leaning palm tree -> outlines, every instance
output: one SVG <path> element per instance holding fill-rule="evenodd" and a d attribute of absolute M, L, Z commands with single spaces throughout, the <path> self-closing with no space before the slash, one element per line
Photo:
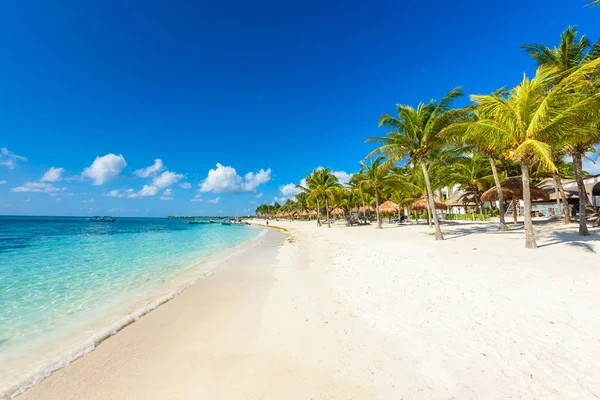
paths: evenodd
<path fill-rule="evenodd" d="M 389 174 L 389 164 L 386 164 L 384 157 L 378 156 L 369 163 L 361 160 L 361 170 L 363 171 L 359 176 L 359 184 L 362 188 L 374 191 L 375 203 L 375 208 L 377 220 L 377 228 L 382 229 L 382 222 L 379 210 L 379 207 L 381 191 L 386 184 L 395 178 L 394 174 Z"/>
<path fill-rule="evenodd" d="M 456 88 L 451 91 L 438 103 L 433 100 L 427 103 L 420 103 L 416 109 L 405 105 L 397 105 L 398 118 L 390 115 L 382 115 L 379 119 L 379 126 L 384 126 L 393 129 L 386 137 L 376 137 L 367 139 L 367 142 L 375 142 L 383 144 L 368 155 L 383 154 L 390 163 L 403 162 L 409 159 L 414 165 L 418 165 L 422 170 L 426 185 L 429 208 L 432 212 L 435 229 L 435 240 L 444 240 L 434 203 L 434 195 L 427 166 L 427 162 L 431 154 L 444 146 L 445 142 L 439 132 L 453 123 L 461 121 L 466 115 L 464 110 L 451 109 L 452 102 L 464 94 L 460 88 Z"/>
<path fill-rule="evenodd" d="M 317 168 L 312 173 L 307 175 L 306 180 L 307 184 L 306 187 L 300 185 L 296 186 L 303 191 L 307 192 L 312 197 L 316 200 L 317 208 L 317 223 L 320 224 L 320 204 L 319 200 L 323 199 L 325 204 L 328 227 L 331 227 L 329 212 L 329 201 L 334 198 L 335 192 L 340 186 L 338 179 L 328 168 Z"/>
<path fill-rule="evenodd" d="M 499 231 L 509 231 L 505 221 L 504 202 L 500 176 L 499 177 L 497 166 L 497 160 L 501 157 L 501 153 L 505 150 L 495 138 L 481 133 L 473 129 L 465 129 L 472 125 L 468 122 L 464 122 L 451 125 L 442 131 L 441 135 L 458 144 L 462 143 L 472 147 L 476 151 L 486 156 L 489 162 L 495 186 L 498 194 L 499 214 L 499 218 L 500 222 L 499 227 Z M 476 107 L 470 106 L 468 110 L 472 110 L 471 122 L 480 118 Z M 501 95 L 504 93 L 504 89 L 500 89 L 494 94 Z"/>
<path fill-rule="evenodd" d="M 567 77 L 582 65 L 600 57 L 600 40 L 592 45 L 585 35 L 581 36 L 577 41 L 577 28 L 569 27 L 562 33 L 559 46 L 552 49 L 542 44 L 526 45 L 522 46 L 539 66 L 553 67 L 557 70 L 552 80 L 557 84 Z M 574 172 L 580 194 L 580 217 L 579 234 L 583 236 L 589 235 L 587 227 L 587 198 L 582 173 L 582 159 L 591 146 L 600 143 L 600 139 L 593 128 L 585 125 L 581 125 L 581 130 L 574 132 L 565 140 L 560 142 L 558 151 L 567 150 L 573 160 Z M 559 187 L 559 191 L 564 192 L 558 170 L 554 170 L 554 180 Z"/>
<path fill-rule="evenodd" d="M 600 92 L 590 94 L 587 90 L 589 77 L 597 74 L 600 67 L 600 60 L 594 60 L 582 66 L 557 83 L 551 82 L 557 69 L 544 67 L 539 68 L 535 77 L 530 80 L 525 76 L 521 83 L 505 95 L 497 94 L 470 97 L 478 104 L 480 114 L 479 119 L 471 123 L 469 128 L 480 134 L 492 137 L 499 147 L 508 148 L 510 156 L 519 161 L 522 171 L 526 248 L 537 248 L 531 217 L 530 168 L 534 162 L 544 163 L 549 168 L 556 170 L 552 157 L 552 146 L 569 134 L 580 131 L 581 126 L 586 126 L 600 118 Z"/>

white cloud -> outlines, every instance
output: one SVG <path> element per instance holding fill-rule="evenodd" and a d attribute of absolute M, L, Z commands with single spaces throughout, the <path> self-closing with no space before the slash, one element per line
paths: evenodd
<path fill-rule="evenodd" d="M 269 181 L 270 179 L 271 169 L 266 170 L 262 169 L 257 173 L 249 172 L 243 178 L 237 174 L 235 168 L 228 166 L 224 166 L 217 162 L 216 169 L 210 169 L 206 179 L 200 185 L 200 192 L 225 193 L 246 192 L 253 191 L 256 187 Z"/>
<path fill-rule="evenodd" d="M 215 204 L 220 202 L 220 197 L 217 197 L 213 199 L 210 199 L 206 200 L 202 198 L 201 194 L 197 194 L 194 198 L 189 201 L 194 202 L 198 202 L 202 203 Z"/>
<path fill-rule="evenodd" d="M 60 180 L 61 178 L 61 174 L 65 171 L 64 168 L 58 168 L 52 167 L 46 171 L 40 180 L 42 182 L 56 182 Z"/>
<path fill-rule="evenodd" d="M 82 203 L 95 203 L 96 200 L 92 198 L 91 199 L 83 200 L 82 199 Z"/>
<path fill-rule="evenodd" d="M 2 180 L 1 182 L 0 180 L 0 185 L 6 184 L 8 182 L 6 180 Z"/>
<path fill-rule="evenodd" d="M 164 169 L 164 167 L 163 163 L 161 159 L 154 159 L 154 164 L 148 167 L 134 171 L 134 174 L 139 177 L 146 178 L 150 176 L 153 176 L 158 173 Z"/>
<path fill-rule="evenodd" d="M 105 193 L 106 196 L 111 197 L 115 197 L 122 198 L 127 197 L 135 192 L 134 189 L 126 189 L 128 190 L 120 189 L 116 189 L 109 192 Z"/>
<path fill-rule="evenodd" d="M 160 189 L 158 187 L 145 184 L 142 189 L 135 193 L 128 195 L 129 198 L 133 198 L 150 197 L 155 196 L 159 193 Z"/>
<path fill-rule="evenodd" d="M 10 169 L 15 169 L 19 161 L 25 162 L 28 161 L 25 157 L 15 154 L 10 151 L 5 147 L 1 147 L 0 150 L 0 166 L 4 166 Z"/>
<path fill-rule="evenodd" d="M 333 171 L 332 174 L 338 178 L 339 183 L 343 184 L 343 185 L 347 184 L 352 176 L 352 174 L 348 174 L 347 172 L 343 171 Z"/>
<path fill-rule="evenodd" d="M 180 180 L 184 178 L 184 175 L 169 171 L 164 171 L 162 174 L 155 176 L 149 184 L 144 185 L 142 189 L 136 193 L 128 195 L 129 198 L 138 198 L 156 196 L 161 190 L 166 188 L 176 183 Z"/>
<path fill-rule="evenodd" d="M 269 182 L 271 178 L 270 176 L 271 172 L 271 168 L 266 170 L 262 169 L 258 173 L 248 172 L 244 178 L 245 182 L 241 186 L 242 191 L 253 191 L 257 187 L 262 184 Z"/>
<path fill-rule="evenodd" d="M 260 193 L 255 196 L 255 197 L 259 199 L 260 198 L 263 196 L 263 193 Z"/>
<path fill-rule="evenodd" d="M 58 188 L 49 183 L 35 182 L 28 182 L 20 186 L 11 189 L 11 192 L 27 192 L 48 193 L 54 193 L 66 190 L 66 187 Z"/>
<path fill-rule="evenodd" d="M 123 156 L 121 155 L 116 155 L 111 153 L 101 157 L 96 157 L 96 158 L 90 167 L 85 168 L 82 174 L 82 178 L 89 178 L 93 180 L 93 185 L 101 185 L 117 177 L 126 166 L 127 164 Z"/>
<path fill-rule="evenodd" d="M 301 192 L 301 189 L 297 188 L 297 184 L 291 183 L 279 187 L 280 194 L 285 197 L 289 198 L 293 197 Z"/>
<path fill-rule="evenodd" d="M 184 175 L 168 171 L 166 171 L 161 174 L 153 179 L 151 185 L 162 189 L 167 187 L 175 183 L 184 178 Z"/>
<path fill-rule="evenodd" d="M 160 200 L 173 200 L 174 193 L 173 193 L 172 189 L 168 188 L 170 189 L 165 190 L 160 198 Z"/>
<path fill-rule="evenodd" d="M 192 188 L 192 185 L 188 182 L 184 182 L 180 184 L 180 187 L 184 189 L 188 189 Z"/>
<path fill-rule="evenodd" d="M 63 199 L 59 197 L 60 198 L 56 198 L 56 201 L 62 201 Z"/>

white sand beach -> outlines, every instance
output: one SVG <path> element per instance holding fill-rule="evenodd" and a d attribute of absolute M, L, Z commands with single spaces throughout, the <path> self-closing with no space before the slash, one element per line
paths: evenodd
<path fill-rule="evenodd" d="M 317 228 L 314 222 L 270 222 L 285 229 L 286 235 L 272 229 L 258 246 L 224 263 L 213 275 L 189 287 L 182 294 L 102 343 L 99 347 L 18 396 L 19 399 L 497 399 L 600 399 L 600 255 L 599 232 L 585 239 L 576 235 L 577 225 L 537 224 L 539 250 L 525 250 L 522 232 L 497 233 L 495 223 L 443 224 L 448 240 L 436 242 L 425 225 L 349 227 L 338 224 Z"/>

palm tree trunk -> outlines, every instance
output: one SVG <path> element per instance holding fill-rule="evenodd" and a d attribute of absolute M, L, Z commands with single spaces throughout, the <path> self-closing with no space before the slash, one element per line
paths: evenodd
<path fill-rule="evenodd" d="M 434 223 L 435 227 L 435 240 L 444 240 L 435 208 L 434 198 L 433 197 L 433 193 L 425 160 L 420 160 L 420 164 L 424 175 L 427 191 L 428 201 L 430 213 Z"/>
<path fill-rule="evenodd" d="M 316 198 L 317 206 L 317 226 L 320 226 L 320 206 L 318 197 Z"/>
<path fill-rule="evenodd" d="M 566 196 L 560 177 L 560 173 L 556 170 L 553 174 L 555 189 L 560 196 L 563 204 L 562 207 L 562 211 L 564 215 L 565 220 L 565 224 L 570 224 L 571 220 L 568 206 L 569 207 Z M 560 206 L 560 202 L 558 200 L 558 195 L 557 197 L 557 204 Z M 558 211 L 560 212 L 560 207 Z"/>
<path fill-rule="evenodd" d="M 587 226 L 587 208 L 588 202 L 587 193 L 583 179 L 582 158 L 582 154 L 573 154 L 572 157 L 573 157 L 575 174 L 576 179 L 579 193 L 579 211 L 580 215 L 579 226 L 579 236 L 590 236 Z"/>
<path fill-rule="evenodd" d="M 503 194 L 495 160 L 493 157 L 489 156 L 490 163 L 493 174 L 494 181 L 497 189 L 499 206 L 499 214 L 500 224 L 499 231 L 508 231 L 508 229 L 505 221 L 504 208 L 504 203 Z"/>
<path fill-rule="evenodd" d="M 512 201 L 513 217 L 513 224 L 515 224 L 515 226 L 518 222 L 517 217 L 518 219 L 517 208 L 517 204 L 515 199 L 513 197 Z"/>
<path fill-rule="evenodd" d="M 534 249 L 538 247 L 535 239 L 535 235 L 532 222 L 531 211 L 531 201 L 529 167 L 526 160 L 521 161 L 522 178 L 523 186 L 524 214 L 524 223 L 526 242 L 526 248 Z"/>
<path fill-rule="evenodd" d="M 364 196 L 362 192 L 361 193 L 361 197 L 363 209 L 363 217 L 365 221 L 365 223 L 367 222 L 366 213 L 366 209 L 365 205 Z"/>
<path fill-rule="evenodd" d="M 328 200 L 326 196 L 325 198 L 326 212 L 328 224 L 328 228 L 330 228 L 331 227 L 329 211 L 328 202 Z"/>
<path fill-rule="evenodd" d="M 382 228 L 382 224 L 381 217 L 379 213 L 379 200 L 378 189 L 379 188 L 375 187 L 376 209 L 377 223 L 377 228 L 380 229 Z"/>

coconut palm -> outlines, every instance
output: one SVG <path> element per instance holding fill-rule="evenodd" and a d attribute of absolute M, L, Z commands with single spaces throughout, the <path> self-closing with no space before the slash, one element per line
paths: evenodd
<path fill-rule="evenodd" d="M 359 184 L 363 189 L 370 190 L 374 193 L 375 201 L 375 208 L 377 220 L 377 228 L 382 229 L 382 222 L 379 210 L 381 191 L 386 184 L 395 179 L 394 175 L 389 173 L 389 169 L 390 165 L 385 163 L 385 158 L 380 156 L 373 159 L 370 163 L 363 161 L 360 162 L 362 172 L 359 174 Z"/>
<path fill-rule="evenodd" d="M 582 65 L 600 57 L 600 40 L 592 45 L 585 35 L 581 36 L 577 41 L 577 29 L 569 26 L 561 35 L 560 45 L 552 49 L 542 44 L 528 45 L 522 46 L 534 59 L 539 66 L 556 67 L 556 75 L 553 80 L 557 83 L 569 76 L 572 72 L 577 70 Z M 580 195 L 580 217 L 579 234 L 583 236 L 589 235 L 587 224 L 587 208 L 588 202 L 582 172 L 582 159 L 590 148 L 600 142 L 600 138 L 593 126 L 587 126 L 583 124 L 578 131 L 573 131 L 569 137 L 558 143 L 568 151 L 573 160 L 575 177 Z M 554 178 L 557 185 L 562 186 L 559 176 Z M 564 192 L 560 186 L 559 191 Z"/>
<path fill-rule="evenodd" d="M 420 103 L 416 109 L 405 105 L 397 105 L 397 117 L 386 115 L 380 116 L 379 125 L 393 129 L 386 137 L 375 137 L 366 140 L 370 142 L 375 142 L 383 144 L 368 155 L 383 154 L 390 163 L 402 162 L 408 159 L 415 165 L 421 168 L 426 183 L 429 208 L 432 212 L 435 229 L 435 240 L 443 240 L 439 220 L 435 211 L 434 196 L 427 166 L 427 162 L 431 154 L 444 146 L 445 142 L 439 132 L 453 123 L 461 121 L 466 115 L 464 110 L 451 109 L 452 102 L 464 94 L 460 88 L 455 88 L 443 97 L 440 102 L 431 101 L 427 103 Z"/>
<path fill-rule="evenodd" d="M 509 231 L 505 221 L 504 203 L 503 194 L 501 187 L 501 180 L 498 173 L 497 160 L 501 157 L 501 153 L 505 150 L 502 145 L 503 141 L 499 141 L 493 136 L 489 136 L 476 131 L 475 129 L 466 129 L 471 126 L 469 122 L 451 124 L 450 126 L 442 131 L 442 136 L 456 143 L 463 143 L 471 147 L 476 151 L 486 156 L 490 165 L 493 179 L 498 195 L 500 225 L 499 226 L 499 231 Z M 477 107 L 469 107 L 472 111 L 471 118 L 471 122 L 479 118 Z M 501 89 L 494 94 L 501 95 L 505 91 Z"/>
<path fill-rule="evenodd" d="M 306 180 L 306 187 L 297 184 L 298 188 L 307 193 L 316 200 L 317 208 L 317 220 L 320 225 L 320 200 L 323 199 L 325 204 L 328 227 L 331 227 L 329 212 L 329 201 L 334 198 L 335 192 L 340 186 L 337 177 L 331 173 L 331 170 L 327 168 L 317 168 L 312 173 L 307 175 Z"/>
<path fill-rule="evenodd" d="M 557 69 L 544 67 L 539 68 L 534 78 L 529 79 L 525 76 L 520 84 L 505 95 L 497 94 L 470 97 L 479 105 L 479 119 L 471 123 L 469 129 L 480 134 L 494 137 L 492 144 L 497 142 L 499 147 L 509 148 L 509 155 L 520 162 L 523 184 L 523 194 L 525 206 L 525 232 L 527 248 L 537 248 L 531 219 L 530 168 L 534 162 L 544 163 L 547 167 L 556 170 L 552 157 L 552 146 L 571 133 L 580 131 L 580 126 L 586 126 L 600 117 L 600 93 L 584 94 L 587 87 L 587 79 L 597 73 L 600 66 L 600 60 L 595 60 L 585 64 L 557 83 L 551 82 Z"/>
<path fill-rule="evenodd" d="M 363 217 L 366 222 L 367 218 L 366 211 L 365 196 L 365 192 L 360 182 L 364 180 L 364 171 L 360 171 L 357 173 L 352 175 L 348 183 L 349 188 L 360 197 L 360 200 L 362 204 L 363 213 Z"/>
<path fill-rule="evenodd" d="M 489 162 L 481 153 L 475 153 L 470 157 L 463 157 L 456 161 L 451 167 L 448 179 L 454 183 L 460 185 L 461 189 L 470 191 L 477 194 L 475 197 L 479 212 L 482 213 L 482 206 L 480 201 L 480 197 L 484 190 L 488 188 L 495 179 Z"/>

